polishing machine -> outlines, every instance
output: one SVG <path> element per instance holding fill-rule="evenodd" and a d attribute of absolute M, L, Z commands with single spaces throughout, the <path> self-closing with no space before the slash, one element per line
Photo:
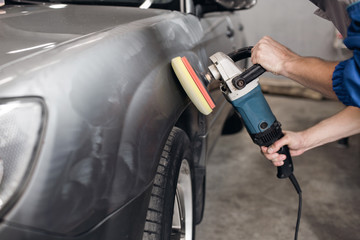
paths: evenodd
<path fill-rule="evenodd" d="M 236 64 L 237 61 L 250 57 L 252 47 L 246 47 L 233 52 L 227 55 L 221 52 L 216 53 L 210 57 L 211 63 L 206 73 L 199 73 L 193 69 L 186 57 L 177 57 L 172 59 L 171 63 L 175 73 L 185 91 L 190 99 L 200 112 L 206 115 L 210 114 L 215 107 L 215 103 L 208 92 L 206 88 L 209 82 L 217 80 L 221 82 L 220 87 L 225 97 L 232 105 L 236 111 L 241 117 L 248 132 L 254 143 L 260 146 L 269 146 L 279 139 L 284 136 L 280 124 L 275 117 L 270 108 L 261 90 L 258 77 L 266 71 L 261 65 L 255 64 L 243 72 Z M 286 158 L 282 166 L 277 167 L 277 177 L 282 179 L 286 177 L 290 179 L 299 195 L 299 208 L 295 234 L 296 240 L 299 226 L 301 211 L 301 189 L 293 173 L 294 169 L 288 146 L 284 146 L 277 152 L 280 154 L 285 154 Z"/>

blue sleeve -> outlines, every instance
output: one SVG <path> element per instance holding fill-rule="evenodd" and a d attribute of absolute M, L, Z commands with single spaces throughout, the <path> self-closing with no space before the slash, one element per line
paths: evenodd
<path fill-rule="evenodd" d="M 341 62 L 337 65 L 333 74 L 333 89 L 341 102 L 348 106 L 353 106 L 360 107 L 360 2 L 358 2 L 350 6 L 347 10 L 351 19 L 351 23 L 348 29 L 348 37 L 344 40 L 344 44 L 351 50 L 353 50 L 353 57 L 345 61 Z"/>

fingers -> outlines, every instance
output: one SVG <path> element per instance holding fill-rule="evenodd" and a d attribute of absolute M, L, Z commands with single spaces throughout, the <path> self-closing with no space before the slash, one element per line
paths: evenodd
<path fill-rule="evenodd" d="M 282 147 L 287 144 L 283 137 L 282 139 L 279 140 L 272 145 L 268 147 L 261 147 L 261 150 L 264 156 L 273 163 L 274 166 L 282 166 L 284 163 L 285 158 L 286 160 L 286 155 L 277 153 L 280 149 Z"/>
<path fill-rule="evenodd" d="M 289 141 L 289 140 L 286 134 L 285 136 L 278 140 L 270 146 L 267 149 L 267 154 L 276 154 L 284 145 L 288 145 Z"/>
<path fill-rule="evenodd" d="M 271 38 L 266 36 L 265 36 L 257 43 L 253 47 L 251 51 L 251 62 L 254 64 L 259 63 L 259 59 L 261 59 L 260 55 L 262 54 L 262 49 L 263 51 L 264 46 L 268 45 L 268 38 Z"/>
<path fill-rule="evenodd" d="M 268 147 L 261 147 L 261 151 L 266 158 L 272 162 L 274 166 L 281 166 L 286 158 L 286 155 L 277 153 L 283 146 L 287 145 L 290 151 L 290 155 L 293 156 L 298 156 L 302 154 L 307 150 L 308 150 L 305 144 L 303 144 L 307 141 L 305 141 L 304 133 L 302 132 L 283 131 L 284 135 L 283 137 Z"/>
<path fill-rule="evenodd" d="M 263 66 L 266 70 L 273 73 L 277 73 L 279 67 L 278 66 L 278 60 L 279 56 L 277 51 L 274 51 L 276 43 L 273 39 L 267 36 L 265 36 L 252 48 L 251 55 L 251 62 L 254 64 L 259 64 Z"/>
<path fill-rule="evenodd" d="M 274 166 L 279 167 L 283 165 L 284 165 L 284 161 L 274 161 L 272 162 Z"/>

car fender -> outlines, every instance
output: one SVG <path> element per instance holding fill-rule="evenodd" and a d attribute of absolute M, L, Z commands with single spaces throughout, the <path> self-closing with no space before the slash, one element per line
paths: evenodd
<path fill-rule="evenodd" d="M 21 197 L 17 203 L 3 219 L 6 222 L 60 236 L 76 236 L 88 232 L 111 214 L 117 211 L 150 188 L 162 149 L 170 131 L 190 102 L 178 83 L 170 66 L 170 59 L 180 54 L 201 55 L 201 48 L 197 49 L 202 37 L 202 29 L 196 17 L 175 12 L 165 14 L 83 36 L 50 49 L 38 52 L 3 67 L 1 73 L 1 79 L 8 79 L 1 85 L 0 98 L 16 98 L 28 96 L 35 96 L 44 100 L 48 113 L 46 132 L 34 173 Z M 204 64 L 200 58 L 194 63 L 201 68 Z M 47 215 L 50 210 L 53 214 Z"/>

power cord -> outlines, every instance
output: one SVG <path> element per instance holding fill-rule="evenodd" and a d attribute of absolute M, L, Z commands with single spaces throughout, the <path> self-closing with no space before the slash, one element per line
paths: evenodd
<path fill-rule="evenodd" d="M 302 207 L 302 191 L 299 184 L 298 183 L 294 174 L 291 174 L 289 177 L 289 178 L 298 194 L 299 198 L 298 212 L 296 226 L 295 231 L 295 235 L 294 239 L 297 240 L 298 238 L 298 234 L 300 223 Z"/>

